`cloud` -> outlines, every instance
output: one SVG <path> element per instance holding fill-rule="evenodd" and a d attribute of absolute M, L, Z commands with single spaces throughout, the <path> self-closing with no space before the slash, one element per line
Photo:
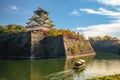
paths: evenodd
<path fill-rule="evenodd" d="M 19 8 L 15 5 L 12 5 L 11 7 L 10 5 L 10 9 L 14 11 L 17 11 L 18 9 Z"/>
<path fill-rule="evenodd" d="M 86 8 L 80 8 L 80 11 L 86 12 L 86 13 L 94 15 L 94 14 L 98 15 L 102 15 L 106 17 L 106 16 L 109 17 L 113 18 L 113 20 L 111 20 L 111 23 L 104 24 L 90 25 L 91 26 L 78 27 L 75 29 L 76 31 L 84 34 L 87 39 L 89 36 L 93 36 L 91 37 L 96 36 L 101 36 L 108 35 L 118 37 L 120 38 L 120 0 L 96 0 L 100 3 L 102 3 L 106 5 L 111 5 L 112 7 L 113 8 L 117 10 L 115 11 L 116 10 L 112 11 L 114 10 L 109 10 L 102 7 L 99 8 L 95 10 L 96 9 Z"/>
<path fill-rule="evenodd" d="M 116 6 L 120 6 L 120 0 L 96 0 L 99 2 L 107 5 Z"/>
<path fill-rule="evenodd" d="M 84 11 L 91 14 L 101 14 L 101 12 L 93 10 L 94 9 L 85 8 L 84 9 L 80 9 L 80 11 Z"/>
<path fill-rule="evenodd" d="M 77 27 L 76 30 L 83 33 L 85 36 L 85 37 L 94 36 L 101 36 L 108 35 L 115 36 L 120 38 L 120 21 L 119 21 L 117 22 L 116 22 L 108 24 L 103 24 L 93 25 L 85 27 Z"/>
<path fill-rule="evenodd" d="M 81 9 L 79 10 L 81 11 L 88 12 L 86 13 L 93 14 L 104 15 L 115 18 L 120 18 L 120 12 L 112 11 L 105 9 L 101 7 L 97 10 L 87 8 Z"/>
<path fill-rule="evenodd" d="M 79 11 L 75 10 L 74 10 L 69 14 L 75 16 L 80 16 L 80 15 Z"/>

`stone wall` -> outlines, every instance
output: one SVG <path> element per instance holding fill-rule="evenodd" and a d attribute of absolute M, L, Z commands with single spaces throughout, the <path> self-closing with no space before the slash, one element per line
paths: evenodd
<path fill-rule="evenodd" d="M 74 39 L 70 39 L 66 37 L 64 37 L 64 42 L 66 57 L 70 58 L 68 57 L 76 57 L 80 56 L 91 55 L 95 54 L 95 53 L 92 47 L 91 46 L 90 42 L 85 40 Z"/>
<path fill-rule="evenodd" d="M 95 53 L 92 47 L 91 46 L 90 42 L 85 40 L 73 39 L 67 38 L 69 37 L 65 37 L 62 35 L 57 36 L 59 37 L 53 37 L 46 35 L 45 34 L 38 31 L 35 31 L 31 33 L 32 49 L 32 56 L 35 58 L 55 58 L 68 57 L 66 58 L 73 57 L 77 57 L 83 55 L 90 55 L 95 54 Z"/>
<path fill-rule="evenodd" d="M 61 35 L 57 37 L 51 37 L 47 35 L 46 35 L 43 33 L 35 31 L 36 32 L 32 32 L 31 34 L 32 38 L 31 36 L 32 51 L 32 56 L 36 58 L 50 58 L 65 57 L 66 56 L 65 53 L 63 41 L 63 36 Z"/>
<path fill-rule="evenodd" d="M 19 33 L 4 34 L 0 34 L 0 58 L 32 58 L 30 57 L 35 58 L 56 58 L 67 57 L 67 58 L 71 57 L 75 57 L 83 55 L 95 54 L 95 53 L 90 44 L 88 41 L 75 39 L 70 39 L 66 37 L 65 37 L 62 35 L 56 36 L 58 37 L 53 37 L 46 35 L 46 34 L 39 31 L 31 31 L 33 32 Z"/>
<path fill-rule="evenodd" d="M 92 41 L 91 44 L 93 48 L 95 51 L 95 52 L 100 53 L 119 53 L 120 55 L 120 41 L 118 40 L 106 40 L 104 41 Z"/>
<path fill-rule="evenodd" d="M 30 50 L 31 48 L 31 35 L 30 37 L 31 33 L 29 32 L 25 33 L 14 33 L 6 34 L 8 33 L 0 34 L 0 58 L 16 58 L 29 57 L 31 54 Z"/>

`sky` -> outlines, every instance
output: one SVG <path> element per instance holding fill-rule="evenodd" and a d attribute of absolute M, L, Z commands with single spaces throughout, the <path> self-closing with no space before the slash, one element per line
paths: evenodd
<path fill-rule="evenodd" d="M 33 15 L 34 14 L 33 11 L 34 11 L 39 7 L 40 7 L 45 10 L 49 13 L 49 16 L 53 22 L 55 26 L 55 28 L 60 29 L 68 29 L 77 32 L 79 32 L 85 35 L 85 37 L 100 36 L 108 35 L 118 37 L 120 38 L 120 0 L 0 0 L 0 25 L 17 24 L 26 26 L 26 22 L 29 22 L 29 20 Z"/>

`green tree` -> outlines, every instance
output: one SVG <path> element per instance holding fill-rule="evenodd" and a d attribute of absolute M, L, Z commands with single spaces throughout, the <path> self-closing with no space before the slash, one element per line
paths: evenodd
<path fill-rule="evenodd" d="M 23 26 L 19 25 L 11 24 L 10 25 L 2 26 L 0 26 L 0 33 L 12 33 L 25 32 L 27 31 L 27 28 Z"/>

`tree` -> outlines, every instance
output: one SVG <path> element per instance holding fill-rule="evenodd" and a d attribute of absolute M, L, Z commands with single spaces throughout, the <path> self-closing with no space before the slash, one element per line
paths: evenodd
<path fill-rule="evenodd" d="M 12 33 L 25 32 L 27 31 L 27 28 L 21 25 L 11 24 L 10 25 L 2 26 L 0 28 L 0 33 Z"/>
<path fill-rule="evenodd" d="M 94 37 L 89 37 L 89 41 L 97 41 L 110 40 L 120 40 L 116 37 L 114 37 L 106 35 L 102 37 L 98 36 Z"/>
<path fill-rule="evenodd" d="M 94 37 L 88 37 L 89 42 L 90 41 L 94 41 Z"/>

